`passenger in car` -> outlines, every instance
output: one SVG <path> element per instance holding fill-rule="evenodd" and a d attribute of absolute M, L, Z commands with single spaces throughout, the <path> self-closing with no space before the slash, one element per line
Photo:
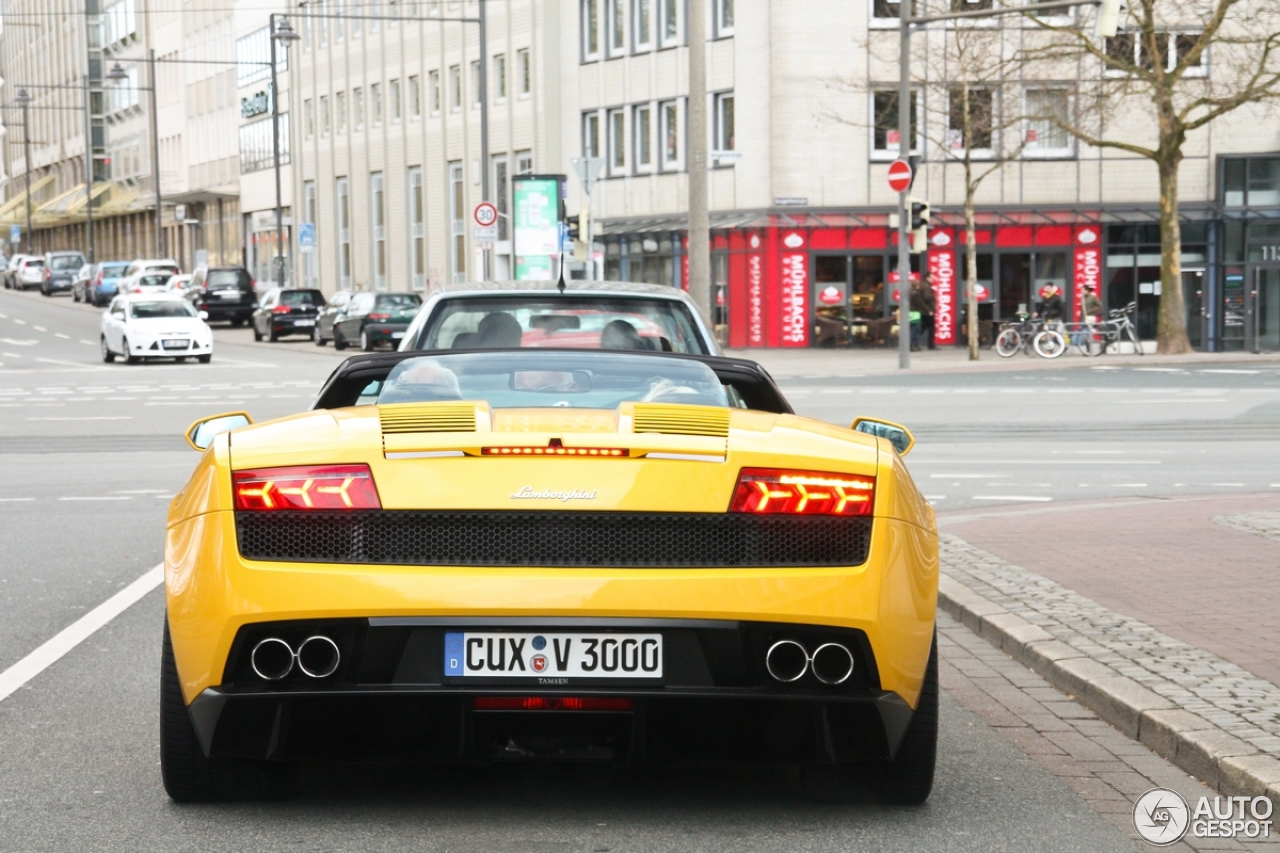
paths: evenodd
<path fill-rule="evenodd" d="M 495 349 L 508 348 L 518 348 L 522 345 L 523 331 L 518 321 L 510 314 L 503 312 L 495 312 L 486 315 L 478 324 L 477 331 L 478 338 L 472 345 L 479 348 Z"/>
<path fill-rule="evenodd" d="M 637 350 L 646 351 L 651 349 L 646 342 L 642 339 L 633 325 L 624 320 L 617 319 L 608 323 L 601 332 L 601 349 L 614 350 Z"/>

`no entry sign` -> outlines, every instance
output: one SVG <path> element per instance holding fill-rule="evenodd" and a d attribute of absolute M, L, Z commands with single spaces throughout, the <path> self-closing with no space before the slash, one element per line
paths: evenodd
<path fill-rule="evenodd" d="M 888 179 L 889 185 L 893 192 L 898 193 L 905 192 L 910 186 L 912 178 L 912 168 L 907 161 L 899 159 L 894 161 L 888 168 Z"/>

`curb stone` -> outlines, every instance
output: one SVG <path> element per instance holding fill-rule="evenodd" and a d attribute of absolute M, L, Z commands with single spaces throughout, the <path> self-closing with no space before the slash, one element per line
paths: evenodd
<path fill-rule="evenodd" d="M 979 635 L 1096 713 L 1100 718 L 1222 794 L 1230 796 L 1267 796 L 1280 811 L 1280 759 L 1261 751 L 1127 677 L 978 594 L 951 576 L 940 576 L 938 606 Z"/>

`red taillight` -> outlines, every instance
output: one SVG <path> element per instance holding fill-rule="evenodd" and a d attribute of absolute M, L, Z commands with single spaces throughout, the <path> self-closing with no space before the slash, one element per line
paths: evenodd
<path fill-rule="evenodd" d="M 832 473 L 775 469 L 745 468 L 741 472 L 730 507 L 730 512 L 765 514 L 831 515 L 857 516 L 870 515 L 873 509 L 875 481 L 874 477 Z"/>
<path fill-rule="evenodd" d="M 143 291 L 141 287 L 134 287 L 132 290 L 133 293 L 142 293 Z"/>
<path fill-rule="evenodd" d="M 520 455 L 610 457 L 621 457 L 629 455 L 626 449 L 612 448 L 569 448 L 555 445 L 546 447 L 482 447 L 482 455 L 489 456 L 515 456 Z"/>
<path fill-rule="evenodd" d="M 272 308 L 272 314 L 287 314 L 291 312 L 291 307 L 286 305 L 277 305 Z"/>
<path fill-rule="evenodd" d="M 474 710 L 525 711 L 630 711 L 632 707 L 632 700 L 628 698 L 588 697 L 542 697 L 499 696 L 495 697 L 478 697 L 473 700 Z"/>
<path fill-rule="evenodd" d="M 96 277 L 96 284 L 101 285 L 103 281 L 103 273 L 101 270 Z"/>
<path fill-rule="evenodd" d="M 391 319 L 391 313 L 371 313 L 367 315 L 369 320 L 376 321 L 383 321 Z"/>
<path fill-rule="evenodd" d="M 382 506 L 368 465 L 351 465 L 286 467 L 232 472 L 235 509 L 242 510 L 378 509 Z"/>

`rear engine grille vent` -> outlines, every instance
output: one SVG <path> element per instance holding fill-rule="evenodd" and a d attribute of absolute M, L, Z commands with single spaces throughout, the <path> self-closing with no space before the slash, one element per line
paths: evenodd
<path fill-rule="evenodd" d="M 249 560 L 438 566 L 510 566 L 588 568 L 692 568 L 857 566 L 867 561 L 873 520 L 862 517 L 768 516 L 721 513 L 470 511 L 378 510 L 308 511 L 236 512 L 237 535 L 240 553 Z"/>
<path fill-rule="evenodd" d="M 724 437 L 729 436 L 729 409 L 713 407 L 636 403 L 634 407 L 633 428 L 634 433 L 654 433 Z"/>
<path fill-rule="evenodd" d="M 382 434 L 393 434 L 447 432 L 475 432 L 477 424 L 475 406 L 471 403 L 458 404 L 450 403 L 433 403 L 429 404 L 398 404 L 379 406 Z"/>

